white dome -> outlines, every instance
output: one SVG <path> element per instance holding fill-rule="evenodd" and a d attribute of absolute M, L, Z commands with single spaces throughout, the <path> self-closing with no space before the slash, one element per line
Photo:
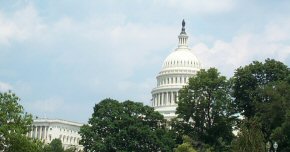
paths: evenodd
<path fill-rule="evenodd" d="M 187 48 L 178 48 L 168 56 L 167 57 L 163 62 L 162 71 L 171 68 L 195 68 L 200 69 L 201 67 L 201 65 L 199 61 L 192 51 L 193 50 L 191 50 Z"/>

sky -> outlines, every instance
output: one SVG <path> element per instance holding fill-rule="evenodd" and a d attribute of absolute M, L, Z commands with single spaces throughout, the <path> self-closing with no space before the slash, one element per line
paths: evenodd
<path fill-rule="evenodd" d="M 163 0 L 81 0 L 51 0 L 47 1 L 39 0 L 0 0 L 0 92 L 11 90 L 22 99 L 20 103 L 27 112 L 39 117 L 63 119 L 84 123 L 91 117 L 94 105 L 106 98 L 112 98 L 120 101 L 131 100 L 150 105 L 151 91 L 156 85 L 156 77 L 161 68 L 164 59 L 177 47 L 178 41 L 177 37 L 180 32 L 182 18 L 186 23 L 186 31 L 189 36 L 189 45 L 202 64 L 203 68 L 216 67 L 224 76 L 231 77 L 234 73 L 235 69 L 248 64 L 255 60 L 263 61 L 267 58 L 279 60 L 289 66 L 290 62 L 290 0 L 271 1 L 267 0 Z"/>

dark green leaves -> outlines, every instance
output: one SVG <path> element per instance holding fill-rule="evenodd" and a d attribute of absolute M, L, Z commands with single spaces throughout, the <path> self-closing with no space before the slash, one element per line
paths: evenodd
<path fill-rule="evenodd" d="M 189 85 L 185 87 L 179 91 L 180 96 L 179 97 L 178 107 L 176 112 L 181 120 L 174 124 L 174 128 L 181 134 L 185 134 L 191 137 L 196 141 L 205 144 L 209 144 L 217 148 L 222 147 L 220 143 L 226 142 L 228 146 L 233 137 L 232 128 L 235 118 L 233 115 L 234 114 L 233 107 L 232 100 L 230 94 L 230 84 L 224 76 L 220 76 L 219 72 L 215 68 L 211 68 L 207 70 L 203 70 L 199 71 L 195 77 L 190 78 Z"/>
<path fill-rule="evenodd" d="M 165 121 L 162 115 L 154 111 L 154 109 L 148 106 L 144 106 L 142 103 L 138 103 L 131 101 L 126 101 L 121 103 L 115 100 L 110 99 L 106 99 L 97 104 L 96 104 L 94 108 L 94 112 L 89 120 L 89 124 L 81 127 L 80 133 L 82 137 L 81 143 L 85 146 L 85 150 L 106 152 L 107 151 L 136 151 L 140 152 L 155 151 L 168 151 L 172 150 L 175 145 L 173 140 L 168 132 L 165 128 Z"/>

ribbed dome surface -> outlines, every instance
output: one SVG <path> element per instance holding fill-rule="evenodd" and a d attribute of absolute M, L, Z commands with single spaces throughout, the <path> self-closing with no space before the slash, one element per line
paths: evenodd
<path fill-rule="evenodd" d="M 188 67 L 192 68 L 196 68 L 200 69 L 201 67 L 199 60 L 197 58 L 190 49 L 186 48 L 178 48 L 168 56 L 163 63 L 162 70 L 164 70 L 170 68 L 175 68 L 184 67 L 184 68 Z"/>

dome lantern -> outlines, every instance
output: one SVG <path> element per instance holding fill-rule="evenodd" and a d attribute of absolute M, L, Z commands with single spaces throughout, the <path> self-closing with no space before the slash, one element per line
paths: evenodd
<path fill-rule="evenodd" d="M 183 19 L 182 24 L 182 29 L 180 35 L 178 36 L 179 40 L 179 43 L 178 48 L 187 48 L 188 46 L 187 45 L 187 41 L 188 37 L 185 31 L 185 22 Z"/>

